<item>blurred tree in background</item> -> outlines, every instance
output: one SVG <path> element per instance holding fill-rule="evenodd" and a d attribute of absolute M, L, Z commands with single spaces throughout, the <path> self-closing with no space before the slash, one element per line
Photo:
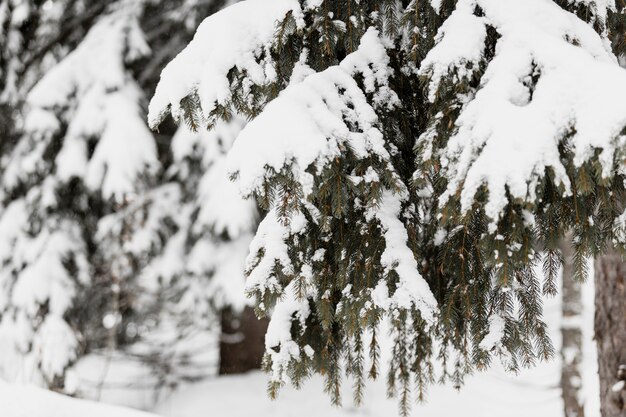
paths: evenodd
<path fill-rule="evenodd" d="M 226 174 L 223 158 L 245 121 L 233 119 L 209 134 L 191 133 L 168 122 L 155 134 L 146 127 L 146 105 L 164 65 L 188 43 L 201 20 L 230 3 L 224 0 L 126 0 L 112 1 L 60 0 L 0 0 L 0 157 L 0 377 L 33 382 L 71 393 L 75 388 L 67 372 L 85 356 L 98 354 L 105 370 L 111 361 L 131 359 L 144 365 L 153 374 L 154 387 L 170 387 L 182 381 L 199 379 L 217 371 L 236 372 L 259 366 L 262 350 L 253 346 L 262 344 L 263 325 L 247 313 L 243 287 L 244 258 L 259 215 L 253 202 L 242 200 Z M 220 337 L 220 327 L 228 333 Z"/>

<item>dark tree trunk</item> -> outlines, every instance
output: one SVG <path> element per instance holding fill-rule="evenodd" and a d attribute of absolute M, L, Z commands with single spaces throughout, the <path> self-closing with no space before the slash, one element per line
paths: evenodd
<path fill-rule="evenodd" d="M 222 333 L 220 344 L 220 374 L 232 374 L 241 373 L 260 368 L 265 348 L 264 344 L 265 334 L 267 327 L 267 320 L 260 320 L 255 316 L 254 312 L 251 308 L 247 308 L 240 314 L 236 314 L 229 310 L 223 310 L 221 319 Z"/>
<path fill-rule="evenodd" d="M 598 359 L 600 383 L 601 411 L 603 417 L 626 417 L 626 390 L 623 385 L 626 377 L 626 264 L 616 252 L 611 252 L 598 258 L 595 263 L 596 306 L 595 321 L 595 336 L 598 347 Z"/>
<path fill-rule="evenodd" d="M 561 376 L 561 387 L 565 417 L 584 417 L 584 408 L 580 401 L 580 391 L 582 381 L 580 367 L 583 359 L 582 352 L 582 331 L 579 324 L 581 319 L 582 309 L 581 284 L 574 280 L 573 249 L 570 235 L 561 241 L 560 248 L 564 262 L 562 276 L 562 317 L 561 332 L 562 338 L 561 357 L 562 361 Z"/>

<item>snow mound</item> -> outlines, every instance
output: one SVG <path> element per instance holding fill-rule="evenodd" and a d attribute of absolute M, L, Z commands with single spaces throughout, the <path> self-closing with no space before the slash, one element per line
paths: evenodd
<path fill-rule="evenodd" d="M 10 385 L 0 380 L 0 404 L 3 417 L 86 417 L 155 417 L 148 413 L 76 399 L 26 385 Z"/>

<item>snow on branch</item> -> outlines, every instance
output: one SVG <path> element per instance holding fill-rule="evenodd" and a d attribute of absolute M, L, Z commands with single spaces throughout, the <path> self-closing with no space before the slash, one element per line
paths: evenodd
<path fill-rule="evenodd" d="M 442 68 L 476 61 L 476 57 L 482 54 L 483 42 L 475 42 L 485 34 L 480 25 L 493 27 L 498 35 L 494 58 L 489 62 L 475 97 L 469 97 L 456 123 L 457 131 L 447 144 L 442 157 L 450 181 L 448 191 L 440 198 L 443 204 L 461 188 L 461 204 L 464 212 L 471 207 L 479 189 L 484 185 L 490 195 L 484 211 L 495 223 L 508 203 L 507 190 L 512 198 L 534 203 L 538 184 L 548 168 L 553 171 L 555 184 L 562 187 L 566 195 L 571 193 L 569 180 L 558 147 L 564 143 L 572 149 L 574 165 L 578 167 L 598 156 L 603 178 L 613 176 L 616 152 L 624 146 L 623 130 L 626 126 L 626 108 L 622 105 L 626 92 L 626 72 L 618 66 L 616 60 L 601 37 L 588 25 L 549 0 L 460 0 L 454 16 L 444 25 L 439 43 L 432 49 L 424 61 L 420 72 L 431 76 L 430 93 L 436 90 Z M 476 9 L 483 11 L 478 15 L 473 14 Z"/>
<path fill-rule="evenodd" d="M 219 105 L 226 105 L 232 97 L 228 73 L 234 68 L 245 73 L 251 82 L 258 85 L 263 85 L 273 81 L 276 76 L 269 50 L 275 35 L 276 24 L 290 12 L 297 22 L 302 16 L 302 11 L 298 0 L 247 0 L 228 7 L 204 20 L 190 44 L 173 60 L 164 69 L 155 93 L 150 103 L 148 121 L 151 128 L 155 129 L 169 112 L 178 120 L 181 113 L 181 101 L 190 95 L 198 94 L 203 115 L 207 116 Z"/>
<path fill-rule="evenodd" d="M 394 293 L 389 297 L 386 281 L 381 279 L 373 292 L 373 300 L 375 304 L 386 310 L 395 308 L 410 309 L 414 306 L 421 314 L 422 318 L 430 324 L 433 324 L 437 310 L 437 303 L 427 283 L 419 272 L 418 265 L 412 250 L 407 246 L 408 238 L 407 230 L 400 219 L 402 212 L 402 203 L 409 195 L 398 195 L 385 190 L 379 208 L 373 211 L 372 215 L 378 219 L 384 231 L 386 247 L 381 257 L 381 263 L 384 267 L 387 274 L 392 269 L 399 275 L 399 282 Z"/>
<path fill-rule="evenodd" d="M 236 175 L 243 194 L 250 195 L 261 189 L 271 172 L 280 172 L 288 166 L 295 180 L 302 186 L 305 197 L 312 192 L 314 176 L 306 170 L 313 164 L 319 171 L 331 160 L 340 155 L 347 145 L 361 158 L 375 155 L 384 161 L 389 159 L 381 131 L 377 128 L 378 120 L 376 112 L 353 77 L 357 72 L 363 75 L 366 90 L 374 91 L 377 85 L 377 92 L 373 101 L 393 105 L 398 99 L 393 92 L 386 87 L 389 58 L 376 30 L 370 29 L 364 36 L 358 51 L 346 57 L 340 65 L 331 67 L 322 72 L 310 75 L 303 82 L 289 86 L 273 101 L 268 104 L 263 112 L 246 126 L 237 139 L 229 155 L 230 170 Z"/>
<path fill-rule="evenodd" d="M 389 75 L 389 61 L 384 44 L 375 29 L 370 29 L 364 36 L 358 50 L 349 56 L 339 65 L 309 76 L 303 82 L 289 86 L 255 119 L 246 126 L 237 139 L 229 156 L 231 166 L 244 194 L 263 193 L 263 185 L 276 173 L 288 169 L 303 191 L 304 201 L 314 192 L 314 178 L 310 171 L 310 166 L 320 170 L 335 158 L 341 157 L 347 146 L 353 150 L 359 159 L 373 155 L 383 161 L 389 161 L 390 156 L 385 147 L 382 134 L 378 128 L 378 116 L 352 75 L 363 74 L 365 90 L 374 93 L 373 102 L 386 102 L 385 106 L 393 105 L 398 99 L 386 85 Z M 399 192 L 386 190 L 379 204 L 371 209 L 367 217 L 377 219 L 382 225 L 387 246 L 381 260 L 388 272 L 395 269 L 401 280 L 392 301 L 379 303 L 383 308 L 396 307 L 409 308 L 412 302 L 428 319 L 433 318 L 436 303 L 426 283 L 420 275 L 412 252 L 407 246 L 407 231 L 399 219 L 407 191 L 401 186 Z M 283 225 L 274 208 L 262 223 L 251 248 L 248 290 L 260 289 L 262 294 L 267 288 L 275 290 L 279 282 L 271 273 L 276 264 L 291 268 L 284 241 L 297 227 Z M 361 181 L 379 181 L 379 175 L 371 168 Z M 262 248 L 264 252 L 263 260 L 257 264 L 253 262 Z M 276 243 L 270 245 L 267 239 L 271 236 Z M 393 172 L 390 162 L 386 168 Z"/>

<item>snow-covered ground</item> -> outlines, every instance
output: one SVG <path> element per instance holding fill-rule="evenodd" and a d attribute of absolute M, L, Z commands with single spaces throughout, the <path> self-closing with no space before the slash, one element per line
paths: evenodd
<path fill-rule="evenodd" d="M 397 402 L 386 398 L 384 382 L 379 382 L 368 386 L 365 403 L 360 409 L 350 406 L 350 387 L 345 388 L 345 406 L 340 409 L 333 407 L 322 391 L 323 385 L 320 378 L 314 378 L 300 391 L 285 387 L 277 401 L 268 400 L 265 388 L 266 377 L 261 373 L 254 373 L 246 376 L 220 378 L 200 384 L 177 393 L 157 407 L 155 412 L 167 417 L 192 417 L 205 416 L 228 417 L 268 416 L 277 417 L 370 417 L 389 417 L 397 415 Z M 483 417 L 556 417 L 562 414 L 560 394 L 556 386 L 558 379 L 554 364 L 549 364 L 526 374 L 516 381 L 499 369 L 468 380 L 466 385 L 459 393 L 449 387 L 440 387 L 430 390 L 428 403 L 414 406 L 413 415 L 424 417 L 446 417 L 460 415 Z"/>
<path fill-rule="evenodd" d="M 11 385 L 0 381 L 0 416 L 5 417 L 156 417 L 148 413 L 125 408 L 72 398 L 52 392 L 29 386 L 16 384 Z"/>
<path fill-rule="evenodd" d="M 351 405 L 350 383 L 344 385 L 344 408 L 334 408 L 323 391 L 322 379 L 314 377 L 299 391 L 289 387 L 283 389 L 277 402 L 269 400 L 266 393 L 266 376 L 258 371 L 246 375 L 218 377 L 199 383 L 183 387 L 163 397 L 152 411 L 163 417 L 297 417 L 390 417 L 397 415 L 397 401 L 386 399 L 384 380 L 369 384 L 363 406 L 358 409 Z M 436 386 L 430 389 L 427 403 L 413 406 L 413 415 L 424 417 L 446 417 L 460 415 L 476 417 L 562 417 L 562 405 L 559 388 L 560 362 L 558 354 L 552 361 L 540 364 L 532 369 L 524 370 L 518 375 L 508 374 L 497 364 L 488 371 L 468 378 L 464 387 L 459 392 L 448 386 Z M 37 389 L 0 383 L 0 417 L 145 417 L 150 415 L 73 399 Z M 583 293 L 585 310 L 583 330 L 584 334 L 583 395 L 585 399 L 586 417 L 599 417 L 597 371 L 592 329 L 593 317 L 593 289 L 591 284 L 586 284 Z M 129 390 L 109 389 L 102 393 L 101 399 L 109 402 L 146 408 L 149 399 L 145 392 Z M 561 306 L 559 297 L 546 301 L 545 312 L 557 353 L 560 343 Z M 132 368 L 127 367 L 120 373 L 129 383 L 142 378 L 140 369 L 133 377 Z"/>

